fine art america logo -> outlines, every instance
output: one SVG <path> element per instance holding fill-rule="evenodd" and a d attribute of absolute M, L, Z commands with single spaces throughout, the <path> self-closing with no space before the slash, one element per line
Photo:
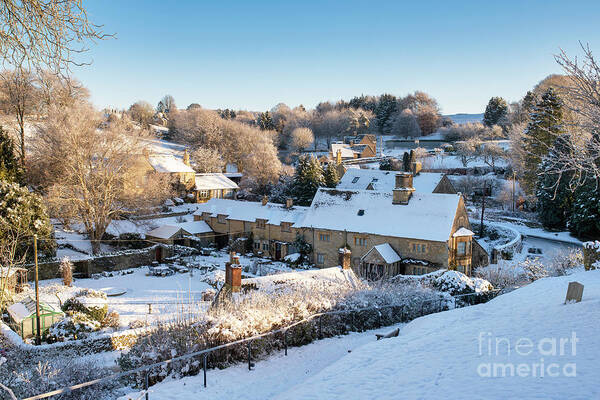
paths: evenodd
<path fill-rule="evenodd" d="M 547 337 L 535 340 L 527 337 L 512 339 L 505 337 L 495 336 L 490 332 L 479 332 L 478 345 L 479 356 L 486 358 L 490 362 L 482 362 L 477 367 L 477 372 L 480 377 L 488 378 L 505 377 L 576 377 L 576 363 L 572 361 L 576 356 L 579 339 L 573 331 L 569 337 Z"/>

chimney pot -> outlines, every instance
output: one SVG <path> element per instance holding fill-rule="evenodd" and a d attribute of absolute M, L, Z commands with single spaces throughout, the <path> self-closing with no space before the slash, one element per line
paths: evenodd
<path fill-rule="evenodd" d="M 395 187 L 393 190 L 393 204 L 400 204 L 407 205 L 412 195 L 415 190 L 413 186 L 413 175 L 409 172 L 401 172 L 396 174 L 395 179 Z"/>
<path fill-rule="evenodd" d="M 262 199 L 262 206 L 266 206 L 268 202 L 268 198 L 265 194 Z"/>
<path fill-rule="evenodd" d="M 293 199 L 291 198 L 287 198 L 286 201 L 286 208 L 288 208 L 289 209 L 293 207 Z"/>

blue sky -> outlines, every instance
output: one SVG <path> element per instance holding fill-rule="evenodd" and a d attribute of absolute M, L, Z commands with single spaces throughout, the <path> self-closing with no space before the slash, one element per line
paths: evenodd
<path fill-rule="evenodd" d="M 111 1 L 89 0 L 84 2 L 93 21 L 104 25 L 105 32 L 116 32 L 117 39 L 98 42 L 86 56 L 94 60 L 91 66 L 75 69 L 74 74 L 91 90 L 93 103 L 99 107 L 111 106 L 123 109 L 138 100 L 145 100 L 155 105 L 165 93 L 172 94 L 181 109 L 194 101 L 207 108 L 227 108 L 265 111 L 281 101 L 293 107 L 301 103 L 309 108 L 324 100 L 349 99 L 355 95 L 390 93 L 400 96 L 420 89 L 437 98 L 444 113 L 481 113 L 490 97 L 498 95 L 511 101 L 520 99 L 525 92 L 548 74 L 561 72 L 552 57 L 561 47 L 573 54 L 577 53 L 579 40 L 590 43 L 592 49 L 600 52 L 600 31 L 597 18 L 600 12 L 600 2 L 532 1 L 410 1 L 310 1 L 298 2 L 276 1 Z"/>

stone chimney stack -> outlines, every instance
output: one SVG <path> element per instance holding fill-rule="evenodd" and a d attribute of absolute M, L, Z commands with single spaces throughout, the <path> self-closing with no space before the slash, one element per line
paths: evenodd
<path fill-rule="evenodd" d="M 340 257 L 340 263 L 342 267 L 342 269 L 347 270 L 351 269 L 351 250 L 347 248 L 341 248 L 339 249 Z"/>
<path fill-rule="evenodd" d="M 262 199 L 262 206 L 266 206 L 268 202 L 268 198 L 265 194 Z"/>
<path fill-rule="evenodd" d="M 225 288 L 232 293 L 236 293 L 241 291 L 241 274 L 242 268 L 239 262 L 239 258 L 234 252 L 231 256 L 234 261 L 226 263 Z"/>
<path fill-rule="evenodd" d="M 337 164 L 341 164 L 342 162 L 342 154 L 341 149 L 338 149 L 336 155 L 336 162 Z"/>
<path fill-rule="evenodd" d="M 398 204 L 407 205 L 412 195 L 415 190 L 413 186 L 413 175 L 409 172 L 400 172 L 396 173 L 395 180 L 395 187 L 393 190 L 393 204 Z"/>
<path fill-rule="evenodd" d="M 187 148 L 185 148 L 183 158 L 183 163 L 186 165 L 190 166 L 190 160 L 189 153 Z"/>
<path fill-rule="evenodd" d="M 420 162 L 414 161 L 416 162 L 413 162 L 411 167 L 413 175 L 414 176 L 418 175 L 422 169 L 422 163 Z"/>
<path fill-rule="evenodd" d="M 289 209 L 293 207 L 293 199 L 291 198 L 287 198 L 286 201 L 286 208 Z"/>

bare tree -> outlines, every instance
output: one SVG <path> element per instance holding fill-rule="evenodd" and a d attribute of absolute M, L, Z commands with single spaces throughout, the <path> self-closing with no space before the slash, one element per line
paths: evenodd
<path fill-rule="evenodd" d="M 309 128 L 297 128 L 292 131 L 291 137 L 292 135 L 292 146 L 295 150 L 299 152 L 303 150 L 309 146 L 314 140 L 314 136 L 312 132 Z"/>
<path fill-rule="evenodd" d="M 561 87 L 567 98 L 566 105 L 576 116 L 570 130 L 570 144 L 557 160 L 553 168 L 560 173 L 564 171 L 580 171 L 581 173 L 574 175 L 579 178 L 573 184 L 578 185 L 588 178 L 600 181 L 600 67 L 588 45 L 580 43 L 583 53 L 582 59 L 570 58 L 563 49 L 555 58 L 556 62 L 561 66 L 570 79 L 571 84 Z"/>
<path fill-rule="evenodd" d="M 27 71 L 19 69 L 13 71 L 4 70 L 0 75 L 2 82 L 2 91 L 4 95 L 4 108 L 15 116 L 16 126 L 17 145 L 19 152 L 22 165 L 25 165 L 26 147 L 25 141 L 26 137 L 25 126 L 27 117 L 33 112 L 36 107 L 37 93 L 34 83 L 34 75 Z"/>
<path fill-rule="evenodd" d="M 497 144 L 493 142 L 488 142 L 483 145 L 480 152 L 483 157 L 484 162 L 490 167 L 495 168 L 497 162 L 501 160 L 505 157 L 505 153 L 503 149 Z"/>
<path fill-rule="evenodd" d="M 88 101 L 90 95 L 89 90 L 85 87 L 77 80 L 71 77 L 63 77 L 48 71 L 44 70 L 37 73 L 35 79 L 35 85 L 39 94 L 39 112 L 46 113 L 51 105 L 64 106 L 69 106 L 76 102 Z"/>
<path fill-rule="evenodd" d="M 478 150 L 481 143 L 478 139 L 472 138 L 466 141 L 456 143 L 456 152 L 465 168 L 467 167 L 469 163 L 477 159 L 478 157 Z"/>
<path fill-rule="evenodd" d="M 79 66 L 91 63 L 76 58 L 88 50 L 86 43 L 104 39 L 110 36 L 103 33 L 100 26 L 90 22 L 81 0 L 3 0 L 0 4 L 0 19 L 2 23 L 2 35 L 0 35 L 0 51 L 5 65 L 11 65 L 28 71 L 48 69 L 59 75 L 67 75 L 71 66 Z"/>
<path fill-rule="evenodd" d="M 143 128 L 148 128 L 154 116 L 154 110 L 152 106 L 148 102 L 144 101 L 138 101 L 129 107 L 128 112 L 132 120 L 138 122 Z"/>
<path fill-rule="evenodd" d="M 194 150 L 191 154 L 191 158 L 194 163 L 193 166 L 196 171 L 200 173 L 205 173 L 222 172 L 224 164 L 223 160 L 220 154 L 217 150 L 206 148 L 201 147 Z"/>
<path fill-rule="evenodd" d="M 112 125 L 105 129 L 99 129 L 102 121 L 90 105 L 78 103 L 69 108 L 52 107 L 46 121 L 39 126 L 37 138 L 33 143 L 34 164 L 46 169 L 46 184 L 49 204 L 54 215 L 74 220 L 82 223 L 92 243 L 92 251 L 96 254 L 100 250 L 99 242 L 112 220 L 124 215 L 134 213 L 142 209 L 160 204 L 170 195 L 170 186 L 160 174 L 150 173 L 144 166 L 142 137 L 143 131 L 137 130 L 126 132 L 118 128 L 118 124 Z"/>

